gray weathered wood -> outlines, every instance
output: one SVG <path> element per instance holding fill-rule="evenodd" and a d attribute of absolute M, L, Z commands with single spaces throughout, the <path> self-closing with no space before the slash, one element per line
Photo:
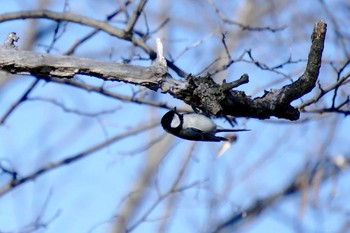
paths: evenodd
<path fill-rule="evenodd" d="M 167 93 L 181 100 L 195 108 L 200 109 L 210 115 L 221 116 L 231 116 L 250 117 L 262 119 L 266 119 L 272 116 L 293 120 L 299 119 L 300 115 L 299 110 L 292 106 L 291 102 L 310 92 L 315 87 L 318 77 L 322 58 L 327 26 L 323 21 L 318 21 L 315 25 L 311 40 L 312 40 L 307 64 L 303 75 L 293 82 L 278 89 L 266 91 L 264 95 L 253 99 L 245 94 L 244 92 L 230 89 L 249 81 L 248 76 L 244 74 L 239 80 L 229 83 L 225 83 L 219 84 L 215 83 L 210 75 L 205 77 L 197 77 L 189 75 L 184 79 L 174 79 L 171 75 L 167 73 L 167 67 L 160 62 L 156 62 L 148 67 L 139 66 L 127 64 L 119 64 L 107 61 L 98 61 L 90 59 L 67 56 L 46 54 L 23 51 L 13 48 L 7 48 L 3 46 L 0 50 L 0 69 L 7 71 L 14 74 L 31 74 L 37 77 L 50 80 L 50 77 L 59 78 L 71 78 L 79 74 L 91 76 L 105 80 L 114 81 L 120 81 L 144 86 L 150 89 L 155 90 L 161 89 L 162 92 Z"/>
<path fill-rule="evenodd" d="M 157 89 L 158 86 L 166 72 L 166 67 L 156 66 L 145 67 L 127 64 L 122 64 L 106 61 L 99 61 L 91 59 L 67 56 L 46 54 L 42 53 L 37 53 L 2 47 L 0 49 L 0 69 L 7 71 L 14 74 L 32 74 L 38 76 L 50 76 L 62 78 L 71 78 L 78 74 L 87 75 L 106 80 L 115 81 L 120 81 L 145 86 L 152 89 Z"/>

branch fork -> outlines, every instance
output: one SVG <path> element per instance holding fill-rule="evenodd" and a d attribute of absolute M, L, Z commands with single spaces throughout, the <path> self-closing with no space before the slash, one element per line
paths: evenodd
<path fill-rule="evenodd" d="M 159 89 L 164 93 L 168 93 L 174 97 L 179 99 L 190 105 L 195 109 L 200 109 L 210 115 L 221 116 L 250 117 L 250 118 L 267 119 L 273 116 L 290 120 L 297 120 L 300 116 L 300 111 L 292 106 L 291 102 L 303 96 L 311 91 L 316 85 L 319 73 L 327 26 L 325 22 L 319 20 L 315 25 L 313 32 L 311 36 L 312 41 L 307 64 L 304 74 L 291 84 L 286 85 L 279 89 L 267 91 L 263 96 L 252 99 L 243 92 L 232 89 L 249 82 L 248 74 L 244 74 L 237 80 L 230 82 L 223 81 L 221 85 L 214 82 L 211 76 L 197 77 L 189 74 L 185 80 L 174 79 L 167 71 L 167 61 L 164 57 L 163 52 L 163 46 L 159 38 L 157 41 L 157 54 L 155 62 L 149 67 L 145 67 L 127 64 L 119 64 L 112 62 L 106 62 L 89 59 L 66 56 L 36 53 L 25 51 L 2 48 L 0 48 L 0 69 L 7 71 L 14 74 L 33 74 L 39 78 L 44 78 L 48 80 L 51 78 L 71 78 L 78 74 L 91 76 L 109 81 L 119 81 L 144 86 L 155 91 Z M 15 33 L 10 33 L 5 43 L 12 47 L 18 39 Z"/>

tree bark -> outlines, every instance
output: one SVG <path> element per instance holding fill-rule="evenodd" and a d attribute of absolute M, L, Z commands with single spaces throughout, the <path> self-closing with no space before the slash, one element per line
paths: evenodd
<path fill-rule="evenodd" d="M 245 73 L 240 79 L 230 83 L 223 82 L 222 84 L 215 83 L 210 75 L 203 77 L 196 77 L 189 74 L 185 80 L 174 79 L 167 71 L 167 67 L 156 62 L 149 67 L 145 67 L 127 64 L 119 64 L 112 62 L 97 61 L 90 59 L 67 56 L 46 54 L 23 51 L 13 48 L 6 48 L 4 45 L 0 50 L 0 69 L 7 71 L 14 74 L 31 74 L 44 79 L 50 80 L 51 77 L 58 78 L 72 78 L 78 74 L 91 76 L 109 81 L 119 81 L 144 86 L 155 91 L 159 89 L 164 93 L 168 93 L 190 105 L 195 109 L 200 109 L 210 115 L 222 116 L 248 117 L 253 118 L 266 119 L 273 116 L 290 120 L 297 120 L 300 116 L 299 110 L 291 106 L 291 102 L 310 92 L 315 87 L 319 73 L 327 26 L 323 21 L 318 21 L 315 25 L 311 38 L 312 42 L 305 71 L 301 77 L 292 83 L 284 86 L 282 88 L 266 91 L 264 95 L 253 99 L 241 91 L 231 90 L 236 87 L 249 81 L 248 77 Z"/>

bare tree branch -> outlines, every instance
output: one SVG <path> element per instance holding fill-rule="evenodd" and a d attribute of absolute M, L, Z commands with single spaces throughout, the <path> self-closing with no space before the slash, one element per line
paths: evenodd
<path fill-rule="evenodd" d="M 176 199 L 176 197 L 172 196 L 173 194 L 185 191 L 186 190 L 192 188 L 198 184 L 198 182 L 193 183 L 193 184 L 182 187 L 180 187 L 180 184 L 183 180 L 185 175 L 185 171 L 188 166 L 190 159 L 196 144 L 194 143 L 189 147 L 189 152 L 184 154 L 184 159 L 183 164 L 180 165 L 179 172 L 177 178 L 173 184 L 167 192 L 163 194 L 160 193 L 158 198 L 155 201 L 142 216 L 131 225 L 127 228 L 127 232 L 131 232 L 136 228 L 149 217 L 149 216 L 160 203 L 165 199 L 169 197 L 172 197 L 172 199 Z M 119 232 L 121 231 L 116 231 Z"/>
<path fill-rule="evenodd" d="M 55 162 L 49 163 L 45 165 L 41 168 L 26 176 L 16 179 L 12 179 L 9 183 L 5 185 L 0 188 L 0 197 L 4 195 L 12 190 L 17 187 L 29 181 L 31 181 L 48 172 L 59 167 L 78 161 L 83 158 L 99 150 L 104 148 L 109 145 L 124 138 L 137 134 L 153 127 L 159 124 L 158 122 L 154 123 L 153 123 L 131 129 L 123 133 L 116 135 L 105 141 L 97 144 L 75 155 L 69 156 L 66 158 Z"/>
<path fill-rule="evenodd" d="M 94 30 L 93 30 L 89 33 L 83 37 L 79 40 L 74 43 L 64 54 L 65 55 L 72 55 L 79 46 L 83 43 L 87 41 L 95 35 L 100 31 L 100 29 L 96 29 Z M 110 14 L 106 17 L 106 21 L 110 21 L 112 19 L 117 15 L 122 12 L 126 10 L 124 9 L 132 2 L 129 0 L 124 3 L 124 4 L 121 8 L 116 10 Z"/>
<path fill-rule="evenodd" d="M 264 96 L 252 99 L 241 91 L 228 90 L 226 81 L 221 85 L 215 83 L 210 76 L 204 77 L 200 77 L 188 76 L 186 81 L 178 80 L 173 79 L 166 71 L 166 67 L 156 64 L 148 68 L 126 64 L 118 64 L 110 62 L 105 62 L 82 58 L 77 58 L 65 56 L 55 56 L 47 54 L 41 54 L 11 49 L 0 49 L 0 68 L 12 73 L 29 74 L 34 74 L 42 76 L 51 76 L 68 78 L 78 74 L 91 75 L 105 80 L 126 82 L 141 85 L 153 90 L 160 88 L 163 92 L 167 92 L 196 108 L 217 116 L 222 115 L 227 115 L 265 119 L 274 116 L 291 120 L 298 120 L 300 114 L 298 110 L 291 106 L 291 102 L 301 97 L 311 91 L 315 85 L 318 77 L 324 43 L 326 32 L 326 24 L 320 20 L 315 26 L 312 36 L 312 43 L 305 72 L 298 80 L 277 90 L 273 90 L 266 92 Z M 243 80 L 239 80 L 233 83 L 232 87 L 248 82 L 246 75 Z"/>
<path fill-rule="evenodd" d="M 131 33 L 136 23 L 144 8 L 147 2 L 147 0 L 141 0 L 139 3 L 132 16 L 125 28 L 126 29 L 124 29 L 126 33 Z"/>
<path fill-rule="evenodd" d="M 79 82 L 75 80 L 71 79 L 54 78 L 54 77 L 51 78 L 43 77 L 43 79 L 49 82 L 53 82 L 67 85 L 75 87 L 80 88 L 89 92 L 92 92 L 99 93 L 105 96 L 117 99 L 121 101 L 128 102 L 132 102 L 137 104 L 141 104 L 150 106 L 168 109 L 170 109 L 174 107 L 163 102 L 159 102 L 146 99 L 142 98 L 138 98 L 138 97 L 134 95 L 130 96 L 119 94 L 116 93 L 108 90 L 102 87 L 90 85 L 85 83 Z M 182 108 L 181 111 L 183 110 Z"/>
<path fill-rule="evenodd" d="M 12 105 L 3 116 L 0 120 L 0 125 L 4 124 L 12 112 L 22 103 L 26 100 L 27 100 L 28 96 L 32 91 L 38 83 L 39 81 L 38 79 L 32 82 L 32 83 L 19 99 L 14 103 Z"/>
<path fill-rule="evenodd" d="M 243 231 L 259 222 L 272 217 L 293 225 L 297 231 L 308 231 L 310 227 L 321 230 L 330 228 L 333 232 L 349 229 L 346 217 L 349 209 L 338 194 L 343 192 L 344 179 L 338 174 L 350 172 L 346 132 L 350 110 L 350 62 L 346 45 L 350 38 L 345 26 L 347 16 L 345 0 L 340 0 L 341 4 L 321 0 L 315 1 L 315 8 L 301 14 L 303 4 L 297 4 L 292 1 L 245 1 L 238 5 L 235 1 L 162 1 L 158 4 L 147 0 L 125 0 L 93 2 L 76 1 L 38 0 L 37 10 L 21 11 L 29 8 L 26 4 L 19 6 L 20 12 L 0 12 L 0 25 L 13 25 L 9 31 L 15 31 L 21 38 L 21 45 L 17 45 L 18 38 L 14 32 L 0 47 L 0 83 L 8 76 L 10 81 L 8 85 L 1 85 L 2 106 L 0 118 L 0 194 L 6 211 L 8 197 L 17 196 L 21 199 L 5 217 L 14 217 L 20 221 L 15 225 L 2 220 L 0 232 L 29 232 L 48 229 L 56 218 L 61 216 L 63 227 L 71 222 L 67 214 L 75 214 L 76 208 L 69 207 L 83 203 L 86 210 L 95 210 L 97 205 L 104 207 L 94 211 L 81 212 L 79 227 L 96 231 L 135 232 L 151 228 L 159 232 L 173 231 L 179 225 L 187 232 L 230 232 Z M 198 112 L 217 117 L 234 127 L 236 117 L 245 117 L 238 123 L 257 130 L 247 135 L 231 135 L 232 140 L 239 139 L 221 159 L 214 158 L 220 148 L 226 148 L 227 144 L 192 144 L 187 154 L 184 146 L 188 143 L 159 131 L 159 121 L 130 128 L 124 125 L 150 118 L 158 118 L 162 111 L 174 108 L 181 112 Z M 101 169 L 88 172 L 98 186 L 80 186 L 86 176 L 76 177 L 66 185 L 65 173 L 55 174 L 54 181 L 48 177 L 51 173 L 98 153 L 115 155 L 115 149 L 120 156 L 99 160 Z M 340 215 L 335 225 L 306 222 L 312 213 L 317 218 Z M 59 194 L 54 196 L 54 202 L 43 200 L 46 188 L 52 188 L 56 192 L 70 191 L 63 200 Z M 318 21 L 312 31 L 306 31 L 322 13 L 330 23 L 329 30 L 324 22 Z M 112 49 L 105 43 L 100 49 L 93 44 L 101 41 L 101 37 L 113 40 Z M 115 48 L 123 48 L 121 60 L 123 64 L 113 62 Z M 154 43 L 156 36 L 164 40 L 167 59 L 162 55 L 162 45 L 158 39 L 157 52 Z M 41 187 L 28 196 L 28 189 L 23 187 L 33 182 Z M 152 126 L 156 127 L 134 138 L 122 139 Z M 40 47 L 45 53 L 30 52 L 27 43 Z M 285 201 L 292 202 L 295 208 L 283 214 Z M 78 47 L 81 54 L 90 54 L 89 58 L 72 57 Z M 63 52 L 59 55 L 49 55 L 51 47 Z M 114 128 L 111 124 L 126 132 L 110 135 Z M 262 186 L 266 187 L 264 193 L 249 192 Z M 271 173 L 280 174 L 271 186 Z M 97 60 L 97 54 L 110 55 L 104 60 Z M 118 183 L 127 185 L 112 186 L 109 178 Z M 65 86 L 64 92 L 57 91 L 57 85 Z M 29 202 L 31 210 L 21 211 Z M 101 115 L 111 113 L 116 109 L 122 111 L 112 115 Z M 256 121 L 249 118 L 272 119 L 265 121 Z M 326 32 L 329 39 L 324 52 Z M 191 105 L 192 110 L 179 102 Z M 72 148 L 77 152 L 64 153 Z M 71 108 L 71 100 L 78 108 Z M 102 137 L 95 137 L 97 129 Z M 57 12 L 46 10 L 55 7 Z M 280 172 L 289 168 L 289 173 Z M 295 16 L 296 22 L 289 24 Z M 95 49 L 92 55 L 90 45 Z M 54 108 L 45 108 L 48 104 Z"/>
<path fill-rule="evenodd" d="M 146 188 L 149 183 L 152 176 L 156 170 L 157 167 L 161 161 L 164 155 L 160 153 L 155 153 L 150 155 L 147 159 L 145 164 L 144 169 L 140 174 L 139 179 L 135 183 L 131 190 L 132 190 L 126 202 L 119 211 L 113 228 L 113 233 L 125 232 L 129 232 L 128 228 L 130 222 L 134 217 L 142 204 L 144 199 L 146 198 L 147 188 Z"/>
<path fill-rule="evenodd" d="M 350 158 L 341 156 L 343 160 L 339 163 L 338 159 L 327 158 L 324 160 L 318 161 L 311 165 L 307 166 L 295 176 L 295 179 L 291 182 L 289 186 L 280 191 L 270 195 L 266 198 L 258 200 L 249 207 L 244 210 L 234 214 L 221 223 L 217 225 L 215 229 L 211 231 L 214 233 L 225 233 L 232 232 L 237 229 L 245 223 L 252 220 L 263 212 L 269 208 L 273 207 L 273 204 L 279 201 L 283 198 L 291 196 L 307 190 L 307 189 L 312 188 L 315 182 L 324 182 L 330 178 L 339 175 L 343 169 L 347 169 L 350 162 Z M 323 174 L 321 178 L 317 176 L 322 169 Z"/>
<path fill-rule="evenodd" d="M 265 26 L 258 26 L 256 27 L 244 24 L 231 19 L 225 16 L 223 12 L 221 12 L 212 0 L 208 0 L 208 3 L 214 8 L 216 13 L 219 15 L 223 22 L 233 25 L 237 26 L 237 27 L 241 28 L 242 31 L 270 31 L 274 33 L 275 32 L 283 30 L 287 27 L 284 26 L 280 27 L 273 28 L 275 27 Z"/>
<path fill-rule="evenodd" d="M 144 41 L 142 38 L 137 38 L 133 36 L 125 31 L 108 24 L 108 22 L 97 20 L 87 17 L 67 12 L 61 13 L 45 10 L 38 10 L 36 11 L 26 11 L 11 13 L 4 14 L 0 15 L 0 22 L 5 22 L 11 20 L 25 19 L 36 18 L 41 18 L 59 21 L 65 21 L 72 22 L 92 27 L 98 29 L 118 38 L 132 42 L 134 45 L 139 47 L 145 51 L 149 55 L 151 59 L 156 59 L 156 52 L 151 49 Z M 179 76 L 184 77 L 188 75 L 176 66 L 171 60 L 167 60 L 168 66 L 176 72 Z"/>
<path fill-rule="evenodd" d="M 158 88 L 158 83 L 160 83 L 164 74 L 166 74 L 166 67 L 154 66 L 148 67 L 144 67 L 126 64 L 117 64 L 113 62 L 106 62 L 83 58 L 76 58 L 68 56 L 53 55 L 10 49 L 0 48 L 0 68 L 14 74 L 33 74 L 37 76 L 49 76 L 65 78 L 70 78 L 78 74 L 88 75 L 107 80 L 128 82 L 144 86 L 154 90 Z"/>
<path fill-rule="evenodd" d="M 198 77 L 188 76 L 186 86 L 175 80 L 171 82 L 169 77 L 165 78 L 166 82 L 163 81 L 162 90 L 169 93 L 177 98 L 181 99 L 192 106 L 203 110 L 215 115 L 227 115 L 265 119 L 274 116 L 291 120 L 295 120 L 299 119 L 300 113 L 298 110 L 291 106 L 291 102 L 310 92 L 315 85 L 318 77 L 326 32 L 326 24 L 322 21 L 318 21 L 315 25 L 314 30 L 311 37 L 312 41 L 307 64 L 304 74 L 297 80 L 291 84 L 285 86 L 280 89 L 268 91 L 261 97 L 252 99 L 241 91 L 228 91 L 221 85 L 215 83 L 209 75 L 206 77 Z"/>

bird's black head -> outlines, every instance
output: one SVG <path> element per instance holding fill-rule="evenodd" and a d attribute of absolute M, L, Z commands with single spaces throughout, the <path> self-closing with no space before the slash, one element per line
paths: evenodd
<path fill-rule="evenodd" d="M 181 130 L 183 118 L 181 114 L 179 114 L 173 110 L 171 110 L 164 115 L 161 120 L 161 124 L 164 129 L 165 130 L 171 133 L 175 133 L 180 131 Z"/>

